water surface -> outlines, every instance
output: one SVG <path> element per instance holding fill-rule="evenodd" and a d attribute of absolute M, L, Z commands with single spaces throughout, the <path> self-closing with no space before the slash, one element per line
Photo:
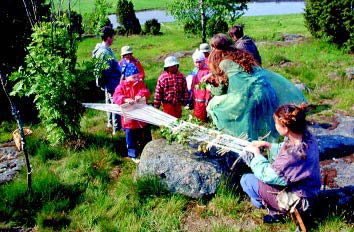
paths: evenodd
<path fill-rule="evenodd" d="M 271 2 L 252 2 L 248 3 L 248 9 L 244 15 L 247 16 L 276 15 L 283 14 L 298 14 L 304 12 L 305 5 L 304 1 L 275 1 Z M 141 25 L 144 25 L 147 20 L 155 18 L 160 22 L 171 22 L 175 21 L 173 16 L 167 14 L 165 10 L 151 10 L 147 11 L 140 11 L 135 13 Z M 109 15 L 109 18 L 112 23 L 114 28 L 118 26 L 116 15 Z"/>

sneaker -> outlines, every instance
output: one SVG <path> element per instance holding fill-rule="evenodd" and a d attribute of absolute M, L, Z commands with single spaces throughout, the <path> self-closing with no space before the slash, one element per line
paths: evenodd
<path fill-rule="evenodd" d="M 263 222 L 267 224 L 278 223 L 283 223 L 285 222 L 283 217 L 279 215 L 268 215 L 270 214 L 266 215 L 263 218 Z"/>
<path fill-rule="evenodd" d="M 131 158 L 132 161 L 137 164 L 140 163 L 140 159 L 136 158 Z"/>

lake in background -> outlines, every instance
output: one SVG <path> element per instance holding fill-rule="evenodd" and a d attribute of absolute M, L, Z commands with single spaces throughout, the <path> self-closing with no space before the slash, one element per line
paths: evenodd
<path fill-rule="evenodd" d="M 252 2 L 248 3 L 248 9 L 244 15 L 247 16 L 276 15 L 283 14 L 298 14 L 304 12 L 305 5 L 304 1 L 275 1 L 271 2 Z M 174 17 L 170 15 L 167 15 L 165 10 L 150 10 L 148 11 L 136 11 L 136 15 L 141 25 L 145 24 L 146 21 L 154 18 L 158 20 L 158 22 L 171 22 L 175 21 Z M 118 25 L 116 15 L 109 15 L 109 18 L 115 29 Z"/>

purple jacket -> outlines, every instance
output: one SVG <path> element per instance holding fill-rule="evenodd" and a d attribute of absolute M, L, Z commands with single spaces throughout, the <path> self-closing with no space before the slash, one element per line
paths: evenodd
<path fill-rule="evenodd" d="M 318 146 L 314 136 L 307 131 L 303 137 L 303 143 L 300 145 L 294 145 L 290 143 L 290 140 L 286 140 L 283 146 L 279 152 L 275 160 L 271 166 L 280 177 L 284 179 L 287 183 L 289 190 L 294 192 L 300 197 L 313 197 L 317 196 L 321 186 L 321 178 L 319 160 L 319 155 Z"/>

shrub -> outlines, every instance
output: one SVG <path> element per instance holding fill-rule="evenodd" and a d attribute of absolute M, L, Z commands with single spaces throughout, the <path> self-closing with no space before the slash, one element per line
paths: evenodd
<path fill-rule="evenodd" d="M 140 34 L 141 32 L 141 27 L 140 23 L 135 14 L 133 2 L 126 0 L 119 0 L 117 4 L 117 19 L 119 24 L 125 29 L 125 33 L 128 35 L 133 34 Z"/>
<path fill-rule="evenodd" d="M 215 18 L 207 18 L 206 21 L 206 33 L 207 37 L 211 37 L 216 34 L 219 33 L 226 33 L 228 30 L 228 26 L 227 22 L 222 19 L 213 17 Z M 199 20 L 195 20 L 193 21 L 189 21 L 184 24 L 184 32 L 187 33 L 195 34 L 200 34 L 202 33 L 202 29 Z"/>
<path fill-rule="evenodd" d="M 39 118 L 46 128 L 47 134 L 47 138 L 52 145 L 66 141 L 68 139 L 76 139 L 80 130 L 80 117 L 83 112 L 83 108 L 79 100 L 83 88 L 86 84 L 85 80 L 80 79 L 75 70 L 76 62 L 76 53 L 78 45 L 77 37 L 77 33 L 69 34 L 69 23 L 65 13 L 62 17 L 53 22 L 43 22 L 35 26 L 32 36 L 32 41 L 28 47 L 29 54 L 25 58 L 26 65 L 17 72 L 11 76 L 12 81 L 17 82 L 13 88 L 13 94 L 24 95 L 34 95 L 36 106 L 39 111 Z"/>
<path fill-rule="evenodd" d="M 95 0 L 94 7 L 94 9 L 92 13 L 86 14 L 84 18 L 85 20 L 84 25 L 85 23 L 85 29 L 86 33 L 90 33 L 92 34 L 99 35 L 103 26 L 110 26 L 111 24 L 110 20 L 107 18 L 108 12 L 108 10 L 113 6 L 106 0 Z"/>
<path fill-rule="evenodd" d="M 305 3 L 305 15 L 304 13 L 306 27 L 308 28 L 311 34 L 317 38 L 323 38 L 330 42 L 337 44 L 342 47 L 344 47 L 348 50 L 354 51 L 354 8 L 353 4 L 351 0 L 340 0 L 336 1 L 328 0 L 306 0 Z"/>
<path fill-rule="evenodd" d="M 226 33 L 228 30 L 228 26 L 227 22 L 226 22 L 220 18 L 213 18 L 207 21 L 206 29 L 206 33 L 208 37 L 212 37 L 214 35 L 218 33 Z"/>
<path fill-rule="evenodd" d="M 196 24 L 196 23 L 192 21 L 189 21 L 184 24 L 184 32 L 186 33 L 193 34 L 197 34 L 201 32 L 199 24 Z"/>
<path fill-rule="evenodd" d="M 156 35 L 161 34 L 160 30 L 161 26 L 157 19 L 150 19 L 152 20 L 147 20 L 145 23 L 145 33 L 148 34 Z"/>

